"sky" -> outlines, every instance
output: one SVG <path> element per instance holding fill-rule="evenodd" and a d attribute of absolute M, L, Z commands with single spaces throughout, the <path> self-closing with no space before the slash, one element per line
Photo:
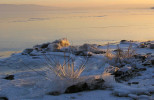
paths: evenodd
<path fill-rule="evenodd" d="M 154 5 L 154 0 L 0 0 L 0 4 L 32 4 L 43 5 L 47 6 L 62 7 L 98 7 L 107 6 L 111 5 L 110 6 L 114 5 L 114 6 L 118 5 L 116 6 L 121 5 Z"/>

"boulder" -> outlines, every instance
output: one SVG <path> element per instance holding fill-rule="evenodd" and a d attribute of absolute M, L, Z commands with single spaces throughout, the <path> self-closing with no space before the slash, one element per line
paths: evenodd
<path fill-rule="evenodd" d="M 32 48 L 28 48 L 26 49 L 21 53 L 24 55 L 30 54 L 33 50 Z"/>
<path fill-rule="evenodd" d="M 14 80 L 14 75 L 9 75 L 4 78 L 4 79 L 9 80 Z"/>
<path fill-rule="evenodd" d="M 104 51 L 99 49 L 98 46 L 99 45 L 93 44 L 84 44 L 80 46 L 78 51 L 86 52 L 90 52 L 96 54 L 102 54 L 106 52 Z"/>
<path fill-rule="evenodd" d="M 154 65 L 154 58 L 151 59 L 151 64 Z"/>
<path fill-rule="evenodd" d="M 143 43 L 142 43 L 138 46 L 141 48 L 145 48 L 147 46 Z"/>
<path fill-rule="evenodd" d="M 139 84 L 139 82 L 132 82 L 132 84 Z"/>
<path fill-rule="evenodd" d="M 88 90 L 90 89 L 87 83 L 79 83 L 75 85 L 73 85 L 69 87 L 65 90 L 65 93 L 75 93 Z"/>
<path fill-rule="evenodd" d="M 50 43 L 45 43 L 41 45 L 40 48 L 45 49 L 43 48 L 47 48 Z"/>
<path fill-rule="evenodd" d="M 78 83 L 69 87 L 65 90 L 65 93 L 75 93 L 89 90 L 103 89 L 104 87 L 104 82 L 106 82 L 102 79 L 95 79 L 93 80 L 88 81 L 88 79 L 86 82 Z"/>
<path fill-rule="evenodd" d="M 10 100 L 6 97 L 0 97 L 0 100 Z"/>
<path fill-rule="evenodd" d="M 150 49 L 154 49 L 154 44 L 150 44 Z"/>

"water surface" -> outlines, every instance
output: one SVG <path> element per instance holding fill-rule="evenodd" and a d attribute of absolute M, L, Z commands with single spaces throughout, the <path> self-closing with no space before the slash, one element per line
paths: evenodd
<path fill-rule="evenodd" d="M 72 44 L 93 43 L 104 44 L 102 43 L 107 42 L 120 41 L 121 39 L 134 40 L 154 40 L 154 10 L 146 9 L 142 9 L 108 10 L 102 10 L 98 9 L 100 10 L 94 10 L 72 11 L 54 11 L 20 12 L 0 12 L 0 51 L 19 51 L 29 47 L 32 47 L 33 45 L 45 42 L 50 42 L 56 39 L 64 38 L 68 38 Z"/>

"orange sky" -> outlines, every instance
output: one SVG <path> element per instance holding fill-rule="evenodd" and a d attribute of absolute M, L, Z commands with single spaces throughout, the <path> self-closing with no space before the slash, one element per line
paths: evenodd
<path fill-rule="evenodd" d="M 58 7 L 100 7 L 110 5 L 133 5 L 131 4 L 136 5 L 154 5 L 154 0 L 0 0 L 0 4 L 33 4 L 46 5 Z"/>

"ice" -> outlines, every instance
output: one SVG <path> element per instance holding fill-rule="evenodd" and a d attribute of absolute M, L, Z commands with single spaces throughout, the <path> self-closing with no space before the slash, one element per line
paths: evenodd
<path fill-rule="evenodd" d="M 154 100 L 154 94 L 153 96 L 154 90 L 154 72 L 153 65 L 149 65 L 145 66 L 142 65 L 142 61 L 138 61 L 139 59 L 134 63 L 138 66 L 135 67 L 130 64 L 128 64 L 122 67 L 115 66 L 111 65 L 111 62 L 105 56 L 105 54 L 97 54 L 93 53 L 91 56 L 79 55 L 74 54 L 70 51 L 64 52 L 65 50 L 70 48 L 71 46 L 68 41 L 59 40 L 63 42 L 58 42 L 61 46 L 58 51 L 51 50 L 51 46 L 49 50 L 45 49 L 46 43 L 35 47 L 39 47 L 43 45 L 43 54 L 41 49 L 37 50 L 33 50 L 30 54 L 23 53 L 25 54 L 20 53 L 14 54 L 9 57 L 0 59 L 0 97 L 6 97 L 10 100 L 67 100 L 71 99 L 82 100 L 127 100 L 133 99 L 146 100 Z M 62 65 L 67 57 L 74 59 L 75 69 L 78 69 L 80 65 L 86 61 L 85 57 L 88 58 L 85 69 L 81 75 L 79 81 L 74 83 L 69 80 L 62 80 L 57 76 L 54 73 L 49 67 L 56 67 L 54 65 L 48 67 L 46 63 L 45 54 L 49 58 L 53 58 L 53 60 L 59 61 Z M 65 89 L 73 84 L 80 82 L 86 82 L 86 79 L 92 78 L 92 77 L 102 78 L 105 82 L 103 86 L 105 86 L 105 90 L 101 90 L 85 91 L 79 93 L 69 94 L 64 94 Z M 114 73 L 117 71 L 128 72 L 132 73 L 135 68 L 146 68 L 143 72 L 138 69 L 135 69 L 139 72 L 134 75 L 130 80 L 117 82 L 115 79 Z M 154 50 L 149 48 L 139 48 L 138 46 L 141 42 L 130 42 L 133 44 L 133 48 L 135 49 L 137 54 L 144 54 L 151 53 L 151 56 L 144 61 L 145 62 L 153 59 Z M 96 45 L 90 45 L 90 44 L 86 46 L 88 52 L 93 52 L 93 50 L 100 51 L 106 51 L 107 47 L 105 44 L 100 46 Z M 109 48 L 110 48 L 112 53 L 117 48 L 117 44 L 109 44 Z M 123 44 L 118 45 L 126 51 L 130 43 L 125 43 Z M 61 92 L 59 96 L 48 95 L 49 92 L 53 92 L 55 91 Z M 14 80 L 9 80 L 3 79 L 8 75 L 15 75 Z M 73 46 L 78 49 L 73 49 L 74 51 L 79 49 L 79 46 Z M 139 84 L 133 84 L 133 82 L 137 82 Z M 52 43 L 58 43 L 56 41 Z M 82 45 L 82 47 L 84 46 L 86 45 Z M 128 62 L 132 62 L 131 60 Z"/>

